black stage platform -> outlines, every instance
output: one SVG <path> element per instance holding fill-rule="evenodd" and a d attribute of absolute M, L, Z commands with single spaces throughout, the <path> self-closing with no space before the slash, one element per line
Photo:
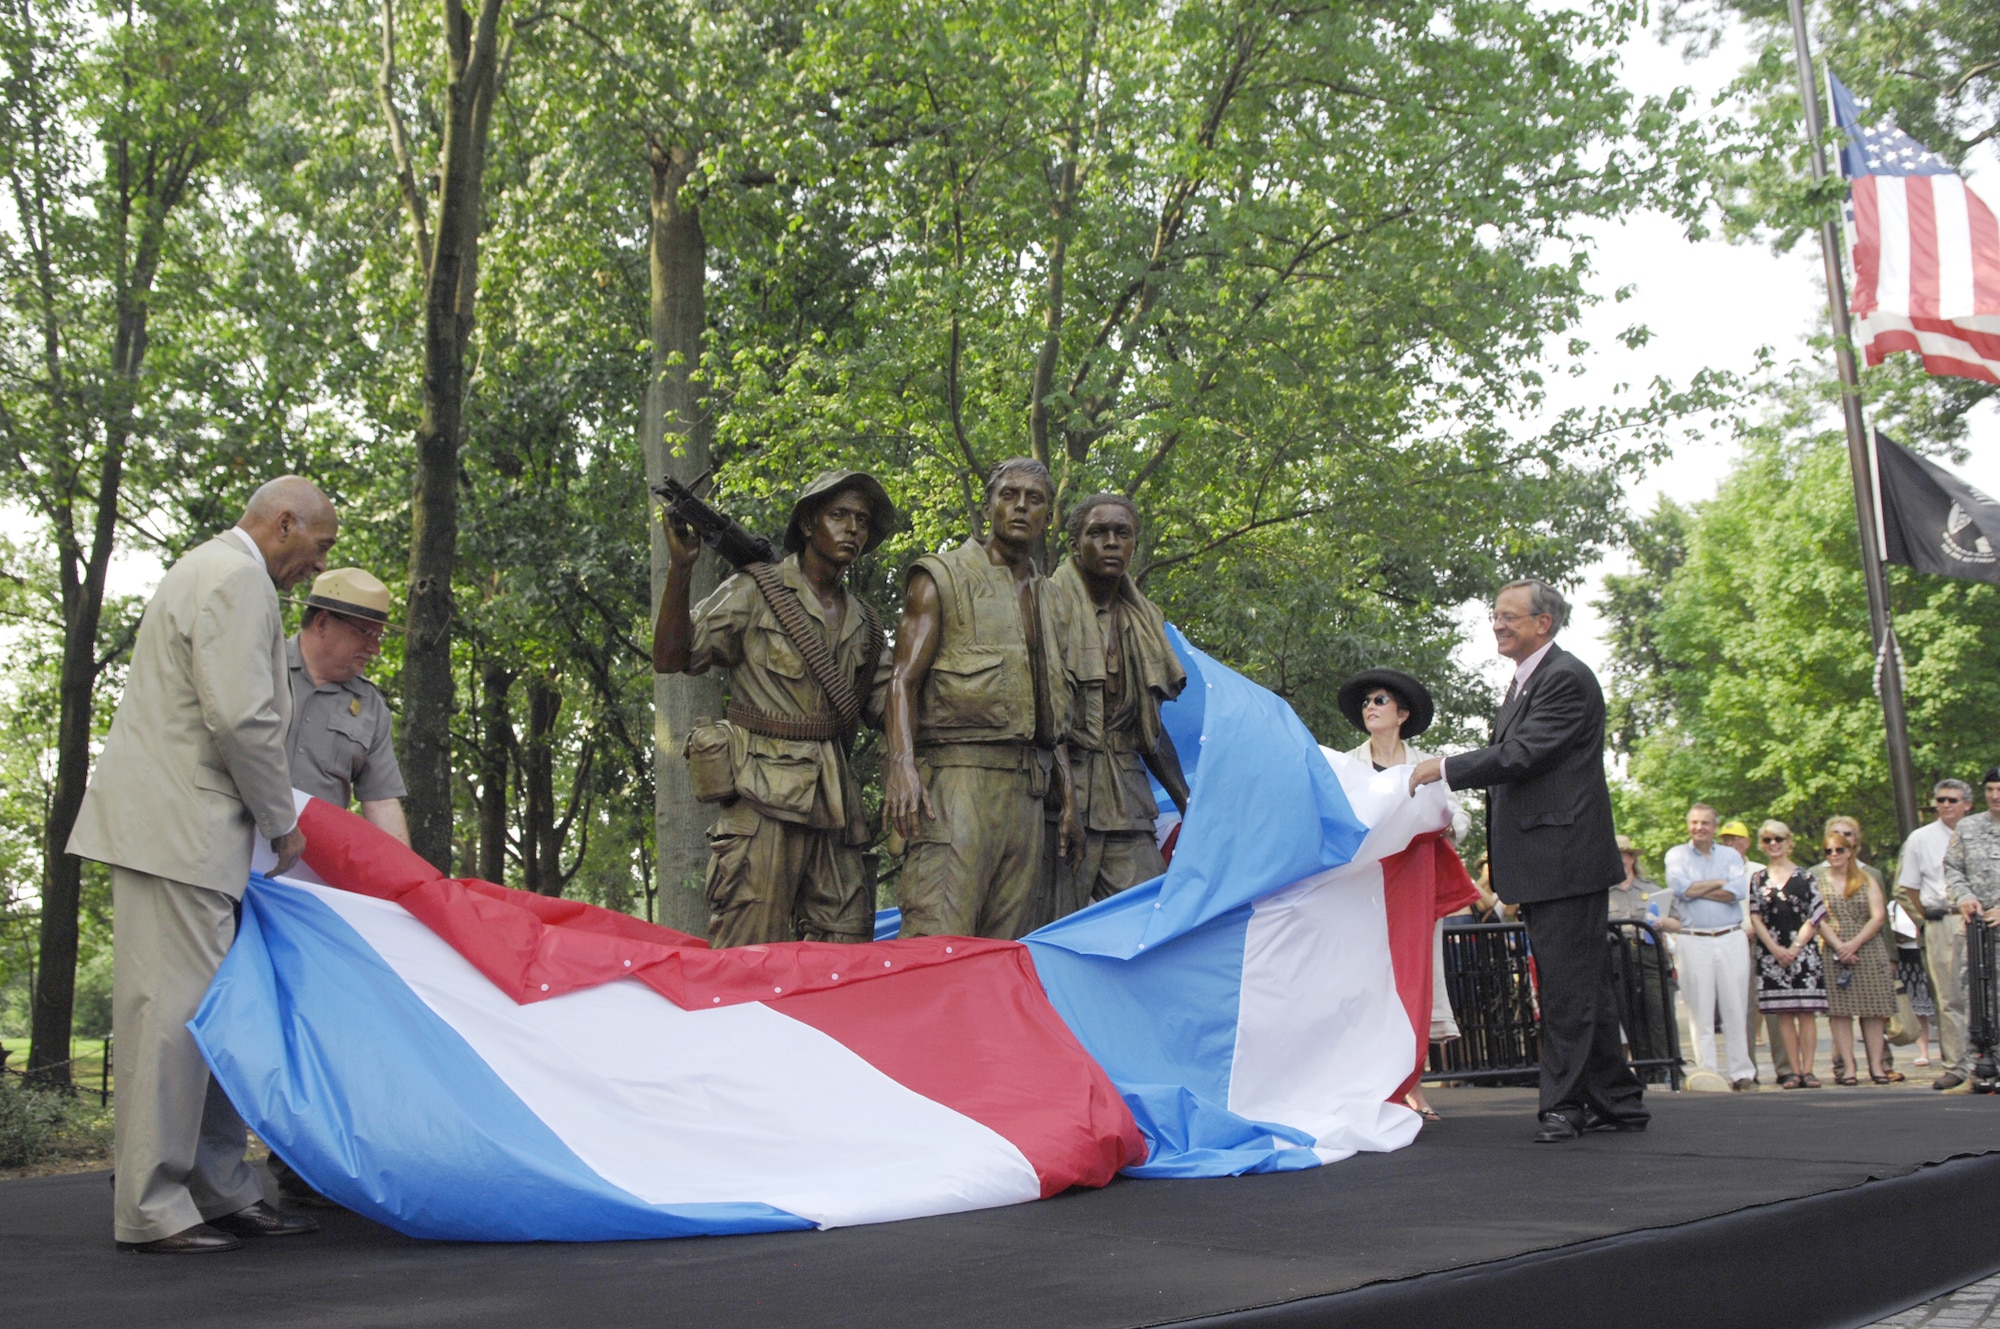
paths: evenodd
<path fill-rule="evenodd" d="M 1009 1209 L 829 1232 L 599 1245 L 471 1246 L 410 1241 L 343 1212 L 326 1216 L 326 1233 L 207 1258 L 153 1259 L 114 1252 L 104 1174 L 0 1182 L 0 1314 L 9 1326 L 480 1326 L 629 1326 L 1140 1326 L 1186 1321 L 1233 1325 L 1474 1325 L 1825 1326 L 1863 1324 L 2000 1269 L 2000 1101 L 1899 1087 L 1708 1096 L 1654 1094 L 1654 1128 L 1643 1136 L 1593 1135 L 1563 1146 L 1531 1145 L 1533 1093 L 1523 1090 L 1442 1090 L 1432 1096 L 1445 1117 L 1409 1149 L 1301 1173 L 1211 1181 L 1131 1181 Z"/>

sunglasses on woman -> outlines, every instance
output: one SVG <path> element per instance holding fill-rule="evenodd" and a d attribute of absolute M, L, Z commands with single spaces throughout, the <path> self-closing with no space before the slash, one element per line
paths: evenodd
<path fill-rule="evenodd" d="M 1385 692 L 1376 692 L 1363 698 L 1363 707 L 1374 706 L 1395 708 L 1401 705 L 1400 700 L 1393 695 Z"/>
<path fill-rule="evenodd" d="M 1791 838 L 1790 836 L 1780 835 L 1764 835 L 1760 837 L 1760 842 L 1764 844 L 1779 844 L 1788 842 Z"/>
<path fill-rule="evenodd" d="M 1836 854 L 1851 854 L 1853 851 L 1849 846 L 1840 844 L 1824 845 L 1824 852 L 1829 856 Z"/>

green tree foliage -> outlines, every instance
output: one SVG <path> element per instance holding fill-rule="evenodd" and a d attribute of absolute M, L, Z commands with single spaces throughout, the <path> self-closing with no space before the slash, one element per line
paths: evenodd
<path fill-rule="evenodd" d="M 463 408 L 454 439 L 449 731 L 455 868 L 637 909 L 660 842 L 650 817 L 658 768 L 650 667 L 642 403 L 673 378 L 672 434 L 713 442 L 729 507 L 774 534 L 796 488 L 820 466 L 862 464 L 882 473 L 910 521 L 856 576 L 892 612 L 908 560 L 970 530 L 983 469 L 1020 451 L 1047 457 L 1068 499 L 1102 487 L 1132 492 L 1145 512 L 1145 584 L 1200 645 L 1278 688 L 1330 739 L 1333 685 L 1360 664 L 1400 663 L 1436 681 L 1446 731 L 1489 701 L 1450 665 L 1456 605 L 1523 571 L 1568 580 L 1617 531 L 1620 480 L 1654 447 L 1661 422 L 1716 399 L 1720 381 L 1650 388 L 1624 409 L 1539 418 L 1587 297 L 1589 228 L 1641 206 L 1695 219 L 1702 187 L 1697 139 L 1679 97 L 1639 102 L 1618 85 L 1617 52 L 1643 15 L 1620 0 L 1558 8 L 1450 0 L 1282 7 L 1246 0 L 1160 6 L 1084 0 L 1042 7 L 645 3 L 503 10 L 476 238 L 478 330 L 465 333 Z M 187 40 L 232 21 L 266 24 L 239 52 L 256 66 L 165 229 L 127 462 L 145 458 L 144 500 L 114 506 L 119 541 L 172 554 L 230 520 L 252 482 L 286 468 L 321 479 L 344 515 L 337 561 L 364 565 L 407 594 L 416 438 L 424 417 L 423 225 L 436 223 L 443 102 L 446 7 L 315 0 L 274 10 L 210 6 Z M 56 76 L 9 90 L 12 124 L 55 96 L 71 235 L 98 226 L 104 115 Z M 655 345 L 654 218 L 670 206 L 701 244 L 691 353 Z M 40 402 L 30 264 L 10 249 L 6 402 Z M 100 302 L 74 321 L 106 344 L 103 286 L 79 248 L 59 291 Z M 34 445 L 88 461 L 94 437 L 21 415 Z M 132 607 L 111 604 L 90 660 L 114 678 Z M 374 680 L 399 697 L 407 642 L 393 639 Z M 15 470 L 16 497 L 38 506 L 60 473 Z M 79 69 L 95 49 L 76 26 L 61 49 Z M 164 114 L 199 102 L 160 94 L 145 104 Z M 18 695 L 57 697 L 48 677 Z M 384 61 L 384 15 L 400 32 Z"/>
<path fill-rule="evenodd" d="M 1132 493 L 1147 516 L 1139 575 L 1197 641 L 1284 691 L 1317 727 L 1333 728 L 1330 687 L 1355 666 L 1394 659 L 1440 681 L 1448 715 L 1482 711 L 1485 699 L 1447 664 L 1454 606 L 1521 571 L 1567 580 L 1614 531 L 1619 475 L 1644 453 L 1647 428 L 1710 397 L 1663 392 L 1625 412 L 1567 415 L 1539 434 L 1518 423 L 1544 403 L 1542 370 L 1586 301 L 1580 228 L 1639 205 L 1694 210 L 1693 147 L 1676 98 L 1638 104 L 1617 83 L 1615 50 L 1638 16 L 1617 4 L 1577 12 L 1445 3 L 1285 8 L 1229 0 L 1171 7 L 1089 1 L 1017 11 L 844 7 L 840 23 L 810 33 L 801 59 L 831 111 L 811 141 L 859 166 L 793 184 L 795 229 L 776 244 L 734 255 L 731 275 L 758 304 L 730 306 L 710 358 L 730 483 L 772 497 L 835 458 L 879 466 L 914 520 L 887 556 L 897 563 L 968 531 L 982 470 L 1001 457 L 1029 451 L 1052 464 L 1064 499 L 1105 488 Z M 802 331 L 781 297 L 797 290 L 842 316 Z"/>
<path fill-rule="evenodd" d="M 1844 439 L 1812 427 L 1809 394 L 1796 393 L 1787 412 L 1745 436 L 1742 455 L 1713 499 L 1682 509 L 1665 506 L 1650 520 L 1639 570 L 1610 584 L 1602 602 L 1621 656 L 1610 682 L 1628 779 L 1618 791 L 1621 825 L 1652 856 L 1684 837 L 1682 818 L 1691 801 L 1709 801 L 1727 817 L 1776 817 L 1806 836 L 1836 812 L 1856 815 L 1879 850 L 1893 851 L 1894 827 L 1881 708 L 1873 689 L 1873 664 Z M 1974 779 L 2000 756 L 1991 738 L 1990 704 L 2000 673 L 1989 646 L 2000 631 L 2000 587 L 1890 568 L 1892 610 L 1905 661 L 1911 743 L 1920 789 L 1945 776 Z"/>

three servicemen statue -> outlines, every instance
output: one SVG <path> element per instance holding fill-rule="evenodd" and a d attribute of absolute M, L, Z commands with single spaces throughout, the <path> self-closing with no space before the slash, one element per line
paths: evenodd
<path fill-rule="evenodd" d="M 696 798 L 714 807 L 706 888 L 713 945 L 871 940 L 874 928 L 873 829 L 852 760 L 861 725 L 884 730 L 882 819 L 904 850 L 896 891 L 904 937 L 941 934 L 1012 938 L 1163 871 L 1154 831 L 1158 811 L 1147 772 L 1185 809 L 1188 788 L 1159 711 L 1187 682 L 1165 635 L 1164 618 L 1128 575 L 1140 528 L 1136 508 L 1122 495 L 1092 494 L 1069 511 L 1069 559 L 1046 578 L 1034 562 L 1054 515 L 1054 484 L 1042 463 L 1019 457 L 995 466 L 985 487 L 985 536 L 919 559 L 907 572 L 904 607 L 890 644 L 880 613 L 845 585 L 847 568 L 882 542 L 899 521 L 884 486 L 867 473 L 834 469 L 801 492 L 785 529 L 782 555 L 670 482 L 661 490 L 671 568 L 655 621 L 652 662 L 659 673 L 727 670 L 731 700 L 725 716 L 696 723 L 683 747 Z M 738 568 L 710 597 L 690 607 L 690 583 L 705 538 Z"/>

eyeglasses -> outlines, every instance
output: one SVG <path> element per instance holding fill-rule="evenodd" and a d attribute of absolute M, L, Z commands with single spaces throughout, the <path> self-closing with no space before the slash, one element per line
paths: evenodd
<path fill-rule="evenodd" d="M 1824 845 L 1824 851 L 1827 855 L 1831 856 L 1835 854 L 1850 854 L 1854 851 L 1848 845 Z"/>
<path fill-rule="evenodd" d="M 1363 698 L 1361 704 L 1365 707 L 1373 706 L 1380 707 L 1400 707 L 1402 704 L 1399 698 L 1387 692 L 1376 692 Z"/>
<path fill-rule="evenodd" d="M 1934 798 L 1934 805 L 1956 804 L 1968 801 L 1955 795 L 1949 796 L 1938 796 Z"/>
<path fill-rule="evenodd" d="M 1792 837 L 1785 835 L 1761 835 L 1760 842 L 1766 844 L 1771 844 L 1784 843 L 1792 839 Z"/>
<path fill-rule="evenodd" d="M 1510 625 L 1518 622 L 1544 616 L 1539 614 L 1521 614 L 1499 611 L 1495 610 L 1489 614 L 1489 623 Z"/>
<path fill-rule="evenodd" d="M 340 614 L 329 615 L 347 628 L 372 644 L 379 646 L 383 641 L 386 633 L 386 626 L 378 623 L 370 623 Z"/>

